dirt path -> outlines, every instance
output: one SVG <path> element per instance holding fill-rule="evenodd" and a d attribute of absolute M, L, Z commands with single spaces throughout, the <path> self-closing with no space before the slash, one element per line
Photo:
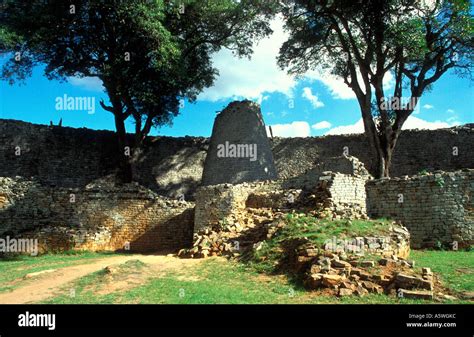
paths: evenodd
<path fill-rule="evenodd" d="M 139 260 L 148 265 L 154 270 L 161 273 L 171 270 L 175 270 L 196 264 L 200 260 L 188 259 L 182 259 L 159 255 L 129 255 L 127 256 L 118 256 L 105 258 L 101 258 L 91 263 L 87 263 L 66 267 L 60 268 L 53 272 L 41 275 L 34 279 L 28 284 L 15 289 L 13 291 L 5 293 L 0 293 L 0 304 L 22 304 L 39 302 L 55 295 L 68 283 L 109 266 L 122 264 L 130 260 Z"/>

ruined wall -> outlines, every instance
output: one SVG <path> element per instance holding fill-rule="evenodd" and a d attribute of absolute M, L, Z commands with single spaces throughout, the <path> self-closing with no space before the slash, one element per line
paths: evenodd
<path fill-rule="evenodd" d="M 137 184 L 131 184 L 115 187 L 100 183 L 88 185 L 84 188 L 54 188 L 43 185 L 37 181 L 29 181 L 22 178 L 0 178 L 0 236 L 33 237 L 39 239 L 42 250 L 68 249 L 111 250 L 127 249 L 140 252 L 175 250 L 189 245 L 192 241 L 193 225 L 193 204 L 164 198 Z"/>
<path fill-rule="evenodd" d="M 221 223 L 232 223 L 239 212 L 245 209 L 245 203 L 252 188 L 247 184 L 234 185 L 230 184 L 219 184 L 217 185 L 199 187 L 196 192 L 196 203 L 194 223 L 194 231 L 197 231 L 204 227 Z"/>
<path fill-rule="evenodd" d="M 11 177 L 19 176 L 28 177 L 37 177 L 39 181 L 57 186 L 72 187 L 83 187 L 93 180 L 113 173 L 116 167 L 115 141 L 113 132 L 38 125 L 17 121 L 0 119 L 0 176 Z M 164 196 L 175 197 L 184 193 L 187 199 L 191 198 L 201 181 L 202 172 L 209 139 L 189 137 L 176 138 L 168 137 L 148 137 L 143 155 L 134 169 L 135 179 L 141 184 Z M 464 168 L 474 168 L 474 124 L 461 127 L 430 131 L 426 130 L 420 131 L 411 130 L 403 131 L 393 159 L 392 176 L 413 175 L 425 169 L 430 170 L 440 169 L 448 171 Z M 276 167 L 280 178 L 285 179 L 303 174 L 317 163 L 323 161 L 327 158 L 341 156 L 346 145 L 350 155 L 358 157 L 373 174 L 373 158 L 363 135 L 346 135 L 303 138 L 275 138 L 271 144 Z M 21 156 L 15 156 L 15 146 L 21 146 Z M 453 146 L 458 146 L 459 156 L 452 156 Z M 129 144 L 134 143 L 130 135 Z"/>
<path fill-rule="evenodd" d="M 317 203 L 319 204 L 319 208 L 323 208 L 323 213 L 325 212 L 327 216 L 331 216 L 337 219 L 346 218 L 360 218 L 366 216 L 366 194 L 365 185 L 367 181 L 367 177 L 359 176 L 353 176 L 345 174 L 331 172 L 327 172 L 326 175 L 319 178 L 319 183 L 316 189 Z"/>
<path fill-rule="evenodd" d="M 298 186 L 286 187 L 286 182 L 281 180 L 266 182 L 258 182 L 238 184 L 223 184 L 199 187 L 196 193 L 195 226 L 194 230 L 198 231 L 207 226 L 222 225 L 238 223 L 246 224 L 250 217 L 247 212 L 254 213 L 254 209 L 270 209 L 276 212 L 291 212 L 292 210 L 307 209 L 318 213 L 322 216 L 338 219 L 344 218 L 366 218 L 366 197 L 365 184 L 368 178 L 364 176 L 355 176 L 331 172 L 324 172 L 325 175 L 314 181 L 312 187 Z"/>
<path fill-rule="evenodd" d="M 451 246 L 456 242 L 459 248 L 472 245 L 474 241 L 474 169 L 452 172 L 439 172 L 432 174 L 401 178 L 373 180 L 367 183 L 368 213 L 370 217 L 388 217 L 400 221 L 410 230 L 413 247 L 421 247 L 434 246 L 440 243 Z"/>

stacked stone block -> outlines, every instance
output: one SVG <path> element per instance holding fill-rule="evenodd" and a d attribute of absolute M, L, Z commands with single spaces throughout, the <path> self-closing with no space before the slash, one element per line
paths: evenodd
<path fill-rule="evenodd" d="M 469 169 L 455 172 L 444 172 L 440 171 L 433 174 L 421 175 L 410 177 L 374 180 L 367 183 L 368 214 L 372 217 L 386 217 L 400 221 L 410 230 L 413 247 L 430 247 L 442 245 L 457 248 L 471 246 L 474 242 L 474 170 Z"/>
<path fill-rule="evenodd" d="M 63 187 L 83 187 L 94 180 L 115 172 L 117 165 L 117 157 L 116 137 L 114 132 L 30 124 L 22 121 L 0 119 L 0 176 L 9 177 L 22 176 L 27 178 L 36 177 L 43 183 Z M 204 161 L 209 144 L 209 139 L 200 137 L 148 137 L 142 156 L 134 168 L 134 178 L 142 185 L 162 195 L 169 197 L 176 197 L 180 194 L 185 194 L 186 199 L 192 198 L 196 189 L 201 183 Z M 391 172 L 392 177 L 417 174 L 423 170 L 437 170 L 452 171 L 464 168 L 474 168 L 474 149 L 473 145 L 474 123 L 452 128 L 433 130 L 403 130 L 394 154 Z M 375 171 L 374 156 L 364 134 L 298 138 L 274 138 L 270 143 L 276 168 L 279 178 L 286 179 L 297 177 L 306 173 L 319 163 L 324 162 L 329 158 L 340 156 L 347 150 L 349 155 L 358 157 L 372 175 Z M 129 135 L 128 142 L 133 148 L 133 135 Z M 21 156 L 15 153 L 17 146 L 21 151 Z"/>
<path fill-rule="evenodd" d="M 137 184 L 130 184 L 118 186 L 89 185 L 82 189 L 53 188 L 34 181 L 30 181 L 20 178 L 0 178 L 0 236 L 6 236 L 38 238 L 42 250 L 57 250 L 74 249 L 95 251 L 100 250 L 127 250 L 140 252 L 176 250 L 191 244 L 193 231 L 194 204 L 186 202 L 164 198 Z"/>

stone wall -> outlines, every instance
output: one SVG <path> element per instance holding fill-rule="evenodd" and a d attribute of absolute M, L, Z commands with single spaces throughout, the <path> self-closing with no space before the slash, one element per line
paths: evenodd
<path fill-rule="evenodd" d="M 357 176 L 331 172 L 326 172 L 326 175 L 319 178 L 319 183 L 316 189 L 317 203 L 323 210 L 326 216 L 332 216 L 337 219 L 345 218 L 364 217 L 366 214 L 366 194 L 365 185 L 367 181 L 367 177 Z"/>
<path fill-rule="evenodd" d="M 37 177 L 39 181 L 57 186 L 70 187 L 83 187 L 92 181 L 113 173 L 116 167 L 116 145 L 113 132 L 38 125 L 17 121 L 0 119 L 0 176 L 11 177 L 19 176 L 28 177 Z M 192 198 L 196 188 L 200 185 L 204 162 L 209 143 L 207 138 L 184 137 L 180 138 L 164 137 L 148 137 L 142 157 L 134 168 L 135 179 L 141 184 L 164 196 L 175 197 L 184 193 L 187 199 Z M 449 129 L 415 131 L 411 130 L 403 131 L 393 158 L 392 176 L 414 175 L 425 169 L 452 171 L 463 168 L 474 168 L 473 124 Z M 363 135 L 345 135 L 302 138 L 275 138 L 271 143 L 274 160 L 280 178 L 286 179 L 304 174 L 316 164 L 327 158 L 341 156 L 346 148 L 350 154 L 360 159 L 372 174 L 374 169 L 373 157 L 370 153 L 368 145 Z M 15 155 L 15 150 L 18 145 L 22 151 L 20 156 Z M 453 146 L 458 146 L 458 156 L 453 155 Z M 129 143 L 133 145 L 133 137 L 129 136 Z"/>
<path fill-rule="evenodd" d="M 469 246 L 474 243 L 474 169 L 451 172 L 437 172 L 433 174 L 399 178 L 374 180 L 367 183 L 368 213 L 372 217 L 386 217 L 401 221 L 409 230 L 411 234 L 412 246 L 417 247 L 435 246 L 439 243 L 451 246 L 456 242 L 458 248 Z"/>
<path fill-rule="evenodd" d="M 136 184 L 130 184 L 116 187 L 101 183 L 90 184 L 83 188 L 61 188 L 45 186 L 37 181 L 29 181 L 22 178 L 0 178 L 0 236 L 39 238 L 41 250 L 72 249 L 103 250 L 127 250 L 140 252 L 157 251 L 172 251 L 187 246 L 192 242 L 194 207 L 193 203 L 181 202 L 159 196 L 153 192 Z"/>
<path fill-rule="evenodd" d="M 208 226 L 223 225 L 238 223 L 245 226 L 251 217 L 248 212 L 254 209 L 270 209 L 277 212 L 290 212 L 294 210 L 307 208 L 325 217 L 340 219 L 344 217 L 351 218 L 362 218 L 366 216 L 366 198 L 365 185 L 367 177 L 330 172 L 324 172 L 324 175 L 313 181 L 312 187 L 294 185 L 290 188 L 286 187 L 286 182 L 281 180 L 273 181 L 236 184 L 223 184 L 199 187 L 196 193 L 195 226 L 195 232 Z"/>
<path fill-rule="evenodd" d="M 403 130 L 394 153 L 391 171 L 392 176 L 414 175 L 423 170 L 432 171 L 436 170 L 453 171 L 464 168 L 474 168 L 474 148 L 472 144 L 474 140 L 474 124 L 465 124 L 467 125 L 447 129 L 429 130 Z M 375 176 L 376 164 L 368 143 L 364 135 L 344 135 L 302 138 L 274 138 L 272 147 L 278 173 L 280 179 L 285 179 L 303 174 L 315 164 L 328 158 L 340 156 L 347 150 L 349 155 L 357 157 L 365 166 L 371 174 Z M 453 147 L 457 147 L 458 154 L 453 156 Z"/>
<path fill-rule="evenodd" d="M 35 177 L 44 184 L 58 187 L 81 188 L 95 180 L 115 173 L 118 165 L 117 160 L 117 149 L 114 131 L 96 131 L 83 128 L 77 129 L 66 127 L 51 127 L 10 120 L 0 120 L 0 176 L 9 177 L 21 176 L 27 178 Z M 183 194 L 190 199 L 201 180 L 202 170 L 209 140 L 205 138 L 185 137 L 178 138 L 168 137 L 148 137 L 142 155 L 133 168 L 134 179 L 142 185 L 164 196 L 176 198 Z M 133 137 L 129 135 L 128 144 L 133 145 Z"/>
<path fill-rule="evenodd" d="M 225 222 L 225 223 L 232 222 L 232 218 L 245 208 L 245 204 L 252 187 L 245 183 L 243 184 L 236 185 L 228 184 L 220 184 L 216 185 L 199 187 L 196 193 L 196 203 L 194 225 L 194 231 L 198 231 L 202 228 L 210 225 L 214 225 Z"/>

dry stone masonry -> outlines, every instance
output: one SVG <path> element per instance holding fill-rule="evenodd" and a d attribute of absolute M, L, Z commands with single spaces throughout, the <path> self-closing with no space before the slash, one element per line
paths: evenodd
<path fill-rule="evenodd" d="M 365 183 L 370 177 L 362 164 L 356 158 L 350 157 L 331 158 L 330 162 L 335 166 L 323 164 L 305 174 L 303 178 L 288 180 L 280 180 L 234 184 L 222 184 L 199 187 L 196 193 L 195 232 L 209 225 L 215 225 L 222 222 L 230 223 L 247 221 L 246 209 L 264 208 L 279 210 L 289 210 L 301 207 L 308 207 L 320 216 L 338 219 L 345 217 L 366 218 L 366 198 Z M 348 174 L 338 173 L 330 171 L 321 171 L 322 166 L 325 169 L 333 167 L 336 171 L 340 169 Z"/>
<path fill-rule="evenodd" d="M 439 171 L 429 174 L 401 178 L 372 180 L 367 183 L 368 210 L 370 217 L 389 217 L 402 222 L 410 231 L 413 247 L 434 247 L 440 244 L 454 249 L 472 246 L 474 241 L 474 170 L 467 169 L 462 171 L 448 172 Z"/>
<path fill-rule="evenodd" d="M 10 178 L 0 178 L 0 236 L 39 238 L 40 252 L 72 249 L 98 251 L 125 250 L 140 252 L 172 251 L 191 245 L 193 229 L 194 204 L 161 197 L 152 191 L 135 184 L 116 186 L 100 182 L 92 183 L 83 188 L 54 188 L 18 177 L 14 179 Z"/>
<path fill-rule="evenodd" d="M 114 173 L 117 164 L 115 132 L 31 124 L 20 121 L 0 119 L 0 176 L 9 177 L 21 176 L 26 178 L 35 177 L 41 182 L 61 187 L 83 187 L 92 181 Z M 142 185 L 164 196 L 175 198 L 184 193 L 187 200 L 192 198 L 196 189 L 201 183 L 206 152 L 209 146 L 209 139 L 196 137 L 147 137 L 142 157 L 134 166 L 134 179 Z M 474 168 L 474 146 L 472 146 L 474 134 L 474 123 L 452 128 L 433 130 L 403 130 L 393 157 L 391 173 L 393 177 L 418 174 L 422 170 L 432 171 L 436 170 L 453 171 L 465 168 Z M 295 138 L 274 138 L 270 144 L 279 179 L 287 179 L 300 176 L 321 162 L 326 162 L 329 158 L 341 156 L 346 149 L 349 155 L 357 157 L 373 175 L 375 169 L 370 148 L 364 136 L 360 135 L 335 135 L 319 137 Z M 129 135 L 128 142 L 133 147 L 133 135 Z M 16 149 L 21 149 L 21 155 L 16 155 Z"/>
<path fill-rule="evenodd" d="M 224 183 L 231 183 L 235 184 L 245 182 L 276 179 L 277 175 L 273 161 L 273 157 L 259 105 L 251 101 L 231 102 L 227 108 L 218 114 L 215 120 L 209 147 L 204 165 L 202 184 L 206 186 Z"/>

